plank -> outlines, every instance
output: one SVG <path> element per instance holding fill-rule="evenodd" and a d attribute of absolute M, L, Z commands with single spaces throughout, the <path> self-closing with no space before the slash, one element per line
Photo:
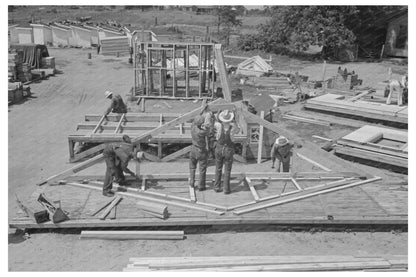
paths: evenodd
<path fill-rule="evenodd" d="M 301 187 L 300 186 L 297 182 L 296 179 L 292 178 L 291 179 L 292 182 L 296 187 L 299 191 L 305 190 Z"/>
<path fill-rule="evenodd" d="M 85 158 L 91 155 L 95 155 L 101 153 L 105 148 L 106 146 L 107 145 L 103 143 L 98 145 L 74 155 L 73 157 L 70 157 L 70 161 L 71 163 L 80 161 L 80 160 Z"/>
<path fill-rule="evenodd" d="M 318 195 L 340 190 L 368 183 L 377 181 L 382 179 L 379 177 L 375 177 L 370 179 L 360 181 L 345 185 L 325 189 L 310 193 L 309 191 L 304 190 L 305 194 L 298 196 L 288 197 L 287 199 L 279 200 L 275 202 L 265 204 L 241 210 L 234 211 L 235 214 L 239 215 L 250 212 L 256 211 L 262 209 L 271 207 L 291 202 L 300 200 Z"/>
<path fill-rule="evenodd" d="M 251 192 L 256 202 L 260 200 L 260 198 L 255 188 L 252 183 L 250 178 L 246 177 L 245 176 L 245 181 L 247 185 L 248 185 Z"/>
<path fill-rule="evenodd" d="M 243 271 L 247 272 L 270 271 L 280 271 L 287 272 L 292 271 L 296 272 L 303 271 L 305 272 L 310 271 L 348 271 L 352 270 L 375 269 L 389 269 L 391 265 L 386 261 L 371 261 L 367 262 L 355 262 L 333 263 L 320 263 L 298 264 L 288 264 L 266 265 L 237 266 L 212 267 L 198 268 L 187 268 L 187 271 L 215 271 L 228 272 Z M 177 271 L 183 271 L 183 268 L 178 268 Z M 134 271 L 134 268 L 129 268 L 133 271 Z"/>
<path fill-rule="evenodd" d="M 123 198 L 117 195 L 113 200 L 103 212 L 100 216 L 99 218 L 102 220 L 103 220 L 107 217 L 110 212 L 115 206 L 119 204 L 119 203 L 122 199 Z"/>
<path fill-rule="evenodd" d="M 192 145 L 190 145 L 186 147 L 171 154 L 161 159 L 162 162 L 167 162 L 175 159 L 190 152 L 191 151 Z"/>
<path fill-rule="evenodd" d="M 193 186 L 189 186 L 189 192 L 191 201 L 196 202 L 195 188 Z"/>
<path fill-rule="evenodd" d="M 224 99 L 228 102 L 232 102 L 231 91 L 231 86 L 225 66 L 222 49 L 221 48 L 221 44 L 215 44 L 214 49 L 215 57 L 221 83 L 223 95 L 224 95 Z"/>
<path fill-rule="evenodd" d="M 106 117 L 107 116 L 103 115 L 100 120 L 97 124 L 96 126 L 91 133 L 92 134 L 96 133 L 98 129 L 99 129 L 103 122 Z"/>
<path fill-rule="evenodd" d="M 105 208 L 109 206 L 113 201 L 115 199 L 112 199 L 106 203 L 102 206 L 101 206 L 97 209 L 91 213 L 90 214 L 91 216 L 95 216 L 97 214 Z"/>
<path fill-rule="evenodd" d="M 406 227 L 408 224 L 408 216 L 368 216 L 364 217 L 360 216 L 335 216 L 334 220 L 329 220 L 325 217 L 307 216 L 300 218 L 276 216 L 268 218 L 219 217 L 207 218 L 206 217 L 186 218 L 181 217 L 164 220 L 149 218 L 119 219 L 109 221 L 96 219 L 73 219 L 58 223 L 47 222 L 40 224 L 26 218 L 22 219 L 14 219 L 9 221 L 9 228 L 28 229 L 50 229 L 73 228 L 108 228 L 137 227 L 176 226 L 195 226 L 228 225 L 238 225 L 243 224 L 262 225 L 267 224 L 288 225 L 292 224 L 297 225 L 326 225 L 330 226 L 337 225 L 354 225 L 367 226 L 371 225 L 398 226 Z"/>
<path fill-rule="evenodd" d="M 39 186 L 48 183 L 50 183 L 59 179 L 63 179 L 71 175 L 81 171 L 87 168 L 104 160 L 104 158 L 103 154 L 100 154 L 92 158 L 73 167 L 57 174 L 52 176 L 41 182 L 37 184 Z"/>
<path fill-rule="evenodd" d="M 262 162 L 262 158 L 263 140 L 264 129 L 263 125 L 260 124 L 260 129 L 259 138 L 258 147 L 257 160 L 257 164 L 260 164 Z M 264 120 L 264 111 L 261 111 L 260 114 L 260 119 Z"/>
<path fill-rule="evenodd" d="M 120 120 L 117 125 L 115 129 L 114 133 L 118 133 L 118 132 L 120 129 L 121 125 L 124 120 L 125 116 L 125 113 L 123 113 L 120 119 Z"/>
<path fill-rule="evenodd" d="M 353 102 L 358 100 L 363 97 L 375 91 L 369 90 L 367 91 L 365 91 L 353 97 L 348 99 L 348 101 L 349 101 Z"/>
<path fill-rule="evenodd" d="M 163 240 L 180 240 L 184 239 L 184 231 L 82 231 L 79 239 L 95 239 L 128 240 L 132 240 L 132 239 L 136 240 L 140 239 Z"/>
<path fill-rule="evenodd" d="M 291 120 L 303 122 L 310 123 L 318 125 L 327 126 L 331 126 L 331 123 L 329 122 L 320 121 L 311 119 L 309 118 L 305 118 L 286 114 L 282 116 L 282 118 Z"/>
<path fill-rule="evenodd" d="M 330 171 L 332 170 L 328 168 L 305 156 L 299 153 L 296 153 L 298 157 L 299 157 L 308 162 L 320 168 L 325 171 Z"/>
<path fill-rule="evenodd" d="M 187 203 L 182 203 L 172 200 L 158 199 L 150 196 L 146 196 L 145 193 L 149 194 L 147 192 L 143 192 L 137 191 L 140 192 L 136 194 L 124 192 L 116 192 L 117 195 L 123 195 L 121 196 L 131 197 L 135 198 L 163 204 L 189 209 L 220 215 L 224 214 L 224 212 L 220 211 L 215 211 L 201 206 L 201 205 L 194 203 L 193 204 Z M 84 188 L 98 190 L 102 190 L 102 189 L 94 186 L 76 183 L 72 182 L 69 182 L 66 184 L 70 185 Z"/>

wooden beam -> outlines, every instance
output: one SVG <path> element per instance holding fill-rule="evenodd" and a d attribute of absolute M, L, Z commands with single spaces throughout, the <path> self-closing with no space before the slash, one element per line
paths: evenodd
<path fill-rule="evenodd" d="M 232 210 L 244 207 L 250 206 L 259 202 L 263 202 L 274 199 L 289 196 L 294 194 L 298 194 L 302 191 L 296 190 L 295 190 L 287 192 L 283 192 L 284 190 L 283 188 L 282 193 L 265 197 L 261 198 L 257 201 L 252 201 L 245 203 L 229 207 L 228 208 L 227 210 Z M 328 188 L 348 184 L 353 180 L 357 180 L 354 178 L 348 178 L 344 179 L 311 187 L 306 188 L 305 190 L 309 192 L 319 191 L 320 190 L 325 187 Z M 286 186 L 286 182 L 284 187 L 285 188 Z"/>
<path fill-rule="evenodd" d="M 377 181 L 382 179 L 379 177 L 375 177 L 370 179 L 355 182 L 350 184 L 339 186 L 334 187 L 317 191 L 311 193 L 307 190 L 305 194 L 291 197 L 287 197 L 286 199 L 279 200 L 275 202 L 268 203 L 245 209 L 239 210 L 232 212 L 238 215 L 255 211 L 266 208 L 272 207 L 283 204 L 300 200 L 322 194 L 330 193 L 331 192 L 349 188 L 356 186 L 365 184 Z M 302 193 L 301 191 L 300 194 L 305 192 L 305 189 Z"/>
<path fill-rule="evenodd" d="M 260 164 L 262 161 L 262 157 L 263 141 L 263 137 L 264 129 L 263 125 L 260 124 L 260 132 L 259 136 L 257 160 L 257 164 Z M 261 111 L 260 113 L 260 117 L 263 121 L 264 119 L 264 111 Z"/>
<path fill-rule="evenodd" d="M 148 201 L 158 203 L 189 209 L 194 210 L 220 215 L 224 214 L 224 212 L 222 211 L 217 211 L 203 207 L 201 205 L 194 203 L 193 204 L 189 203 L 183 203 L 176 201 L 172 200 L 160 199 L 145 195 L 149 193 L 148 192 L 144 192 L 138 191 L 136 193 L 120 192 L 116 192 L 116 195 L 120 195 L 128 197 L 131 197 Z M 70 185 L 84 188 L 98 190 L 102 190 L 102 188 L 97 187 L 89 185 L 76 183 L 74 182 L 68 182 L 67 185 Z"/>
<path fill-rule="evenodd" d="M 82 231 L 81 234 L 80 239 L 95 239 L 128 240 L 146 239 L 157 240 L 180 240 L 184 239 L 184 231 Z"/>
<path fill-rule="evenodd" d="M 364 92 L 363 92 L 355 96 L 348 99 L 348 101 L 352 101 L 352 102 L 356 101 L 365 96 L 375 91 L 369 90 Z"/>
<path fill-rule="evenodd" d="M 146 190 L 146 179 L 147 178 L 143 177 L 142 178 L 141 190 L 144 191 Z"/>
<path fill-rule="evenodd" d="M 73 167 L 57 174 L 52 176 L 41 182 L 37 184 L 38 186 L 42 185 L 46 183 L 50 183 L 57 180 L 62 179 L 63 179 L 87 168 L 104 160 L 104 158 L 103 154 L 100 154 L 92 158 Z"/>
<path fill-rule="evenodd" d="M 330 171 L 332 170 L 320 164 L 305 156 L 299 153 L 296 153 L 298 157 L 302 158 L 303 160 L 307 161 L 312 164 L 320 168 L 325 171 Z"/>
<path fill-rule="evenodd" d="M 90 216 L 94 216 L 107 207 L 114 201 L 114 198 L 113 198 L 102 206 L 97 209 L 91 213 L 90 212 Z"/>
<path fill-rule="evenodd" d="M 193 186 L 189 186 L 190 200 L 194 202 L 196 202 L 195 188 Z"/>
<path fill-rule="evenodd" d="M 221 44 L 215 44 L 214 48 L 215 54 L 216 63 L 218 68 L 220 80 L 221 82 L 222 90 L 224 97 L 224 99 L 228 102 L 232 102 L 231 91 L 231 85 L 229 80 L 224 61 L 223 54 L 221 47 Z"/>
<path fill-rule="evenodd" d="M 291 181 L 299 191 L 302 191 L 304 189 L 301 187 L 300 186 L 297 182 L 296 179 L 292 178 L 291 177 Z"/>
<path fill-rule="evenodd" d="M 184 57 L 185 65 L 184 63 L 185 75 L 185 94 L 188 99 L 189 96 L 189 85 L 190 87 L 189 80 L 189 73 L 190 75 L 189 68 L 189 45 L 186 45 L 186 49 L 184 52 Z"/>
<path fill-rule="evenodd" d="M 331 123 L 323 121 L 310 119 L 311 118 L 305 118 L 291 115 L 287 114 L 285 115 L 283 115 L 282 118 L 291 120 L 303 122 L 315 124 L 325 126 L 331 126 Z"/>
<path fill-rule="evenodd" d="M 171 154 L 161 159 L 162 162 L 167 162 L 175 159 L 190 152 L 191 151 L 192 145 L 190 145 L 186 147 Z"/>
<path fill-rule="evenodd" d="M 246 177 L 245 178 L 245 183 L 248 185 L 251 192 L 256 202 L 260 200 L 260 199 L 259 195 L 258 195 L 256 190 L 251 181 L 250 178 Z"/>
<path fill-rule="evenodd" d="M 74 156 L 70 158 L 70 161 L 71 163 L 80 161 L 82 159 L 87 157 L 91 155 L 96 155 L 100 153 L 105 149 L 106 145 L 107 144 L 103 143 L 96 146 L 81 152 L 82 153 L 74 154 Z"/>
<path fill-rule="evenodd" d="M 101 119 L 100 120 L 97 124 L 93 131 L 92 130 L 91 134 L 95 134 L 100 127 L 101 127 L 101 125 L 106 117 L 106 115 L 102 115 Z"/>
<path fill-rule="evenodd" d="M 121 125 L 125 118 L 125 113 L 123 113 L 121 117 L 119 122 L 118 123 L 114 132 L 114 133 L 118 133 L 119 129 L 120 129 Z"/>
<path fill-rule="evenodd" d="M 122 199 L 123 198 L 117 195 L 109 205 L 100 216 L 99 218 L 102 220 L 103 220 L 107 217 L 110 212 L 115 206 L 119 204 L 119 203 Z"/>

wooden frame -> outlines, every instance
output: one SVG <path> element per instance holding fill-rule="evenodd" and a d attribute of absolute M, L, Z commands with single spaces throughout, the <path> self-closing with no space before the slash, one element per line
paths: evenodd
<path fill-rule="evenodd" d="M 134 46 L 134 66 L 135 78 L 134 87 L 132 91 L 132 97 L 156 98 L 169 99 L 195 99 L 212 98 L 215 87 L 214 77 L 215 71 L 212 65 L 215 64 L 214 44 L 210 43 L 191 43 L 169 42 L 145 42 L 139 41 Z M 184 80 L 182 85 L 177 84 L 181 81 L 182 72 L 184 76 Z M 197 76 L 197 80 L 191 80 L 194 72 Z M 196 65 L 190 62 L 191 57 L 194 62 L 197 58 Z M 171 75 L 169 80 L 166 75 Z M 197 86 L 191 85 L 196 82 Z M 159 78 L 154 78 L 157 74 Z M 183 62 L 183 65 L 178 64 Z"/>

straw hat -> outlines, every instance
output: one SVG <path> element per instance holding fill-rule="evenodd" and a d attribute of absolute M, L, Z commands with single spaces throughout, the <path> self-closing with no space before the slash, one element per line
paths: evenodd
<path fill-rule="evenodd" d="M 280 136 L 276 139 L 275 144 L 278 146 L 283 146 L 289 143 L 288 139 L 287 138 L 283 136 Z"/>
<path fill-rule="evenodd" d="M 228 110 L 225 110 L 220 113 L 219 112 L 218 118 L 221 122 L 226 123 L 227 123 L 231 122 L 234 118 L 234 113 Z"/>
<path fill-rule="evenodd" d="M 114 93 L 108 90 L 106 91 L 105 92 L 105 97 L 108 98 Z"/>

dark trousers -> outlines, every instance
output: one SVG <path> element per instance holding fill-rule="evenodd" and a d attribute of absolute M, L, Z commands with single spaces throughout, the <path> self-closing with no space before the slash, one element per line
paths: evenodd
<path fill-rule="evenodd" d="M 109 156 L 105 156 L 106 168 L 105 178 L 104 180 L 103 191 L 106 192 L 110 191 L 112 189 L 113 177 L 117 175 L 117 169 L 115 163 L 115 156 L 111 155 L 107 155 Z"/>
<path fill-rule="evenodd" d="M 221 187 L 222 169 L 224 165 L 224 192 L 227 193 L 231 192 L 230 185 L 230 178 L 233 160 L 234 148 L 230 146 L 222 145 L 217 144 L 215 151 L 215 161 L 216 167 L 215 178 L 214 189 L 220 189 Z"/>
<path fill-rule="evenodd" d="M 199 188 L 205 188 L 206 186 L 206 173 L 208 162 L 208 153 L 206 149 L 202 149 L 194 146 L 193 145 L 190 154 L 189 166 L 190 170 L 190 185 L 193 186 L 195 181 L 195 176 L 196 168 L 199 161 L 199 170 L 200 174 L 199 179 Z"/>

